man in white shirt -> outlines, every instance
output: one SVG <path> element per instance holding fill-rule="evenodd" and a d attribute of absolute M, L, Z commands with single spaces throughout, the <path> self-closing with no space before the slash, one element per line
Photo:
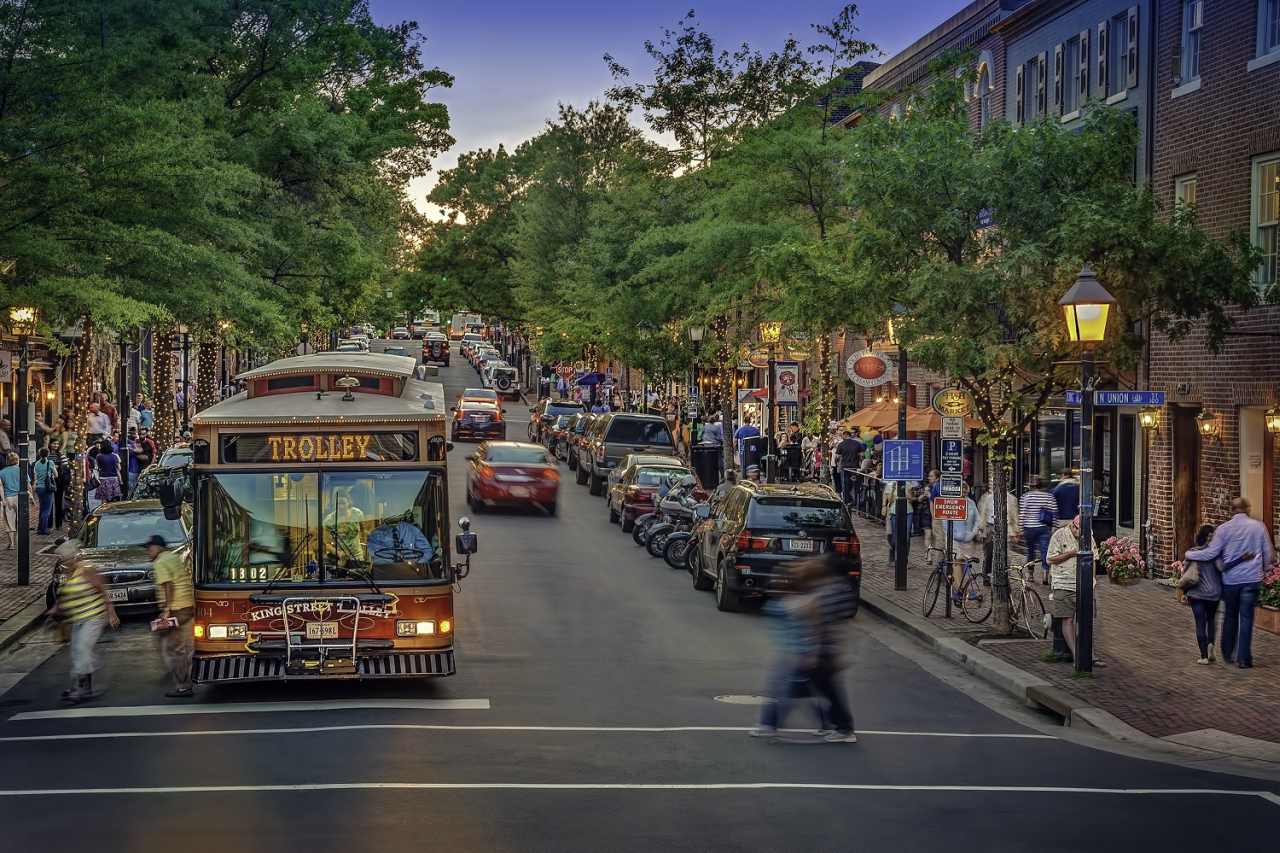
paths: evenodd
<path fill-rule="evenodd" d="M 1047 560 L 1050 566 L 1051 593 L 1049 610 L 1052 617 L 1061 619 L 1062 632 L 1072 656 L 1076 656 L 1077 640 L 1075 622 L 1077 607 L 1077 561 L 1080 545 L 1079 539 L 1081 528 L 1080 518 L 1077 514 L 1069 524 L 1057 529 L 1051 536 L 1047 552 Z M 1095 650 L 1097 638 L 1095 609 Z M 1094 666 L 1102 665 L 1095 657 Z M 1096 587 L 1096 575 L 1093 580 Z"/>
<path fill-rule="evenodd" d="M 101 410 L 99 403 L 90 401 L 88 408 L 87 419 L 87 437 L 90 442 L 98 441 L 111 434 L 111 420 L 108 414 Z"/>

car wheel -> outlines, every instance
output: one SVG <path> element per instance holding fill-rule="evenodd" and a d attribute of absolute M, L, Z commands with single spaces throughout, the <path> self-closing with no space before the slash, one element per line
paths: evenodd
<path fill-rule="evenodd" d="M 690 558 L 690 569 L 692 576 L 692 582 L 694 590 L 699 591 L 707 591 L 712 589 L 714 585 L 714 579 L 703 570 L 701 553 L 699 548 L 695 547 L 693 553 Z"/>
<path fill-rule="evenodd" d="M 579 485 L 586 484 L 589 476 L 587 470 L 583 465 L 579 464 L 576 469 L 575 481 Z"/>
<path fill-rule="evenodd" d="M 558 503 L 554 501 L 546 505 L 545 510 L 548 516 L 553 517 L 557 516 L 558 508 Z"/>
<path fill-rule="evenodd" d="M 714 585 L 716 608 L 723 612 L 737 612 L 741 610 L 741 601 L 738 595 L 729 589 L 727 578 L 727 559 L 722 559 L 718 567 Z"/>
<path fill-rule="evenodd" d="M 610 523 L 617 524 L 620 522 L 620 517 L 617 511 L 613 507 L 611 500 L 610 499 L 608 506 L 608 514 Z"/>
<path fill-rule="evenodd" d="M 621 518 L 621 532 L 628 533 L 632 532 L 635 526 L 635 523 L 633 519 L 624 515 Z"/>
<path fill-rule="evenodd" d="M 604 479 L 593 474 L 590 477 L 589 493 L 594 496 L 600 496 L 603 492 Z"/>

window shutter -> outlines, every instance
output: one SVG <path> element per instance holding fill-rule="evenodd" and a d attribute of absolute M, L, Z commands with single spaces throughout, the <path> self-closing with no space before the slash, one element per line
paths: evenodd
<path fill-rule="evenodd" d="M 1046 115 L 1047 89 L 1047 52 L 1043 52 L 1037 56 L 1036 101 L 1035 107 L 1036 117 Z"/>
<path fill-rule="evenodd" d="M 1098 74 L 1098 93 L 1102 98 L 1110 94 L 1108 90 L 1107 55 L 1108 23 L 1104 21 L 1098 24 L 1098 60 L 1097 64 Z"/>
<path fill-rule="evenodd" d="M 1015 109 L 1016 121 L 1019 125 L 1025 122 L 1025 90 L 1024 69 L 1024 65 L 1019 65 L 1016 69 L 1016 104 Z"/>
<path fill-rule="evenodd" d="M 1063 115 L 1064 95 L 1064 83 L 1063 79 L 1064 65 L 1064 53 L 1062 44 L 1057 44 L 1054 49 L 1054 99 L 1053 104 L 1054 114 L 1059 116 Z"/>
<path fill-rule="evenodd" d="M 1083 107 L 1088 97 L 1089 85 L 1089 30 L 1081 30 L 1079 37 L 1079 57 L 1078 80 L 1078 107 Z"/>
<path fill-rule="evenodd" d="M 1126 56 L 1126 66 L 1127 88 L 1135 88 L 1138 83 L 1138 7 L 1134 6 L 1129 8 L 1126 28 L 1128 40 Z"/>

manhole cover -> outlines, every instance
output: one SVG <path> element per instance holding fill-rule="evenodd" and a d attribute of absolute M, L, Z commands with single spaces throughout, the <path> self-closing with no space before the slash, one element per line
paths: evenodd
<path fill-rule="evenodd" d="M 762 705 L 772 703 L 774 699 L 764 696 L 736 694 L 727 694 L 714 696 L 715 701 L 728 704 L 741 705 Z"/>

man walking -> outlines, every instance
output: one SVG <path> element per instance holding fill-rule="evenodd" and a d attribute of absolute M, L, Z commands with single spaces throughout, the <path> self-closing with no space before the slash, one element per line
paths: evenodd
<path fill-rule="evenodd" d="M 56 602 L 49 615 L 60 615 L 70 626 L 71 687 L 62 693 L 62 700 L 74 704 L 94 698 L 103 692 L 103 684 L 94 685 L 94 677 L 100 668 L 95 646 L 106 627 L 118 628 L 119 618 L 107 593 L 104 581 L 91 565 L 81 560 L 75 560 L 71 566 L 71 573 L 59 586 Z"/>
<path fill-rule="evenodd" d="M 1042 567 L 1041 583 L 1045 585 L 1049 584 L 1049 563 L 1047 559 L 1047 552 L 1054 523 L 1057 518 L 1058 505 L 1053 496 L 1042 488 L 1040 476 L 1034 475 L 1029 480 L 1030 489 L 1022 497 L 1019 503 L 1019 522 L 1022 529 L 1028 562 L 1033 561 L 1039 556 Z"/>
<path fill-rule="evenodd" d="M 1263 523 L 1250 517 L 1251 504 L 1245 497 L 1236 497 L 1232 502 L 1232 518 L 1218 527 L 1209 545 L 1187 551 L 1186 560 L 1207 561 L 1221 559 L 1228 568 L 1223 575 L 1222 600 L 1225 604 L 1220 649 L 1225 663 L 1235 662 L 1241 669 L 1252 668 L 1252 633 L 1255 611 L 1265 568 L 1274 564 L 1275 555 L 1267 528 Z"/>
<path fill-rule="evenodd" d="M 167 548 L 166 540 L 161 535 L 152 535 L 145 544 L 152 562 L 161 619 L 176 618 L 177 626 L 163 631 L 160 635 L 162 657 L 174 680 L 175 687 L 164 695 L 171 698 L 185 698 L 193 695 L 192 678 L 194 592 L 190 574 L 180 558 Z"/>
<path fill-rule="evenodd" d="M 1062 526 L 1079 513 L 1080 482 L 1074 475 L 1072 470 L 1068 468 L 1063 477 L 1053 489 L 1052 493 L 1057 505 L 1057 526 Z"/>

